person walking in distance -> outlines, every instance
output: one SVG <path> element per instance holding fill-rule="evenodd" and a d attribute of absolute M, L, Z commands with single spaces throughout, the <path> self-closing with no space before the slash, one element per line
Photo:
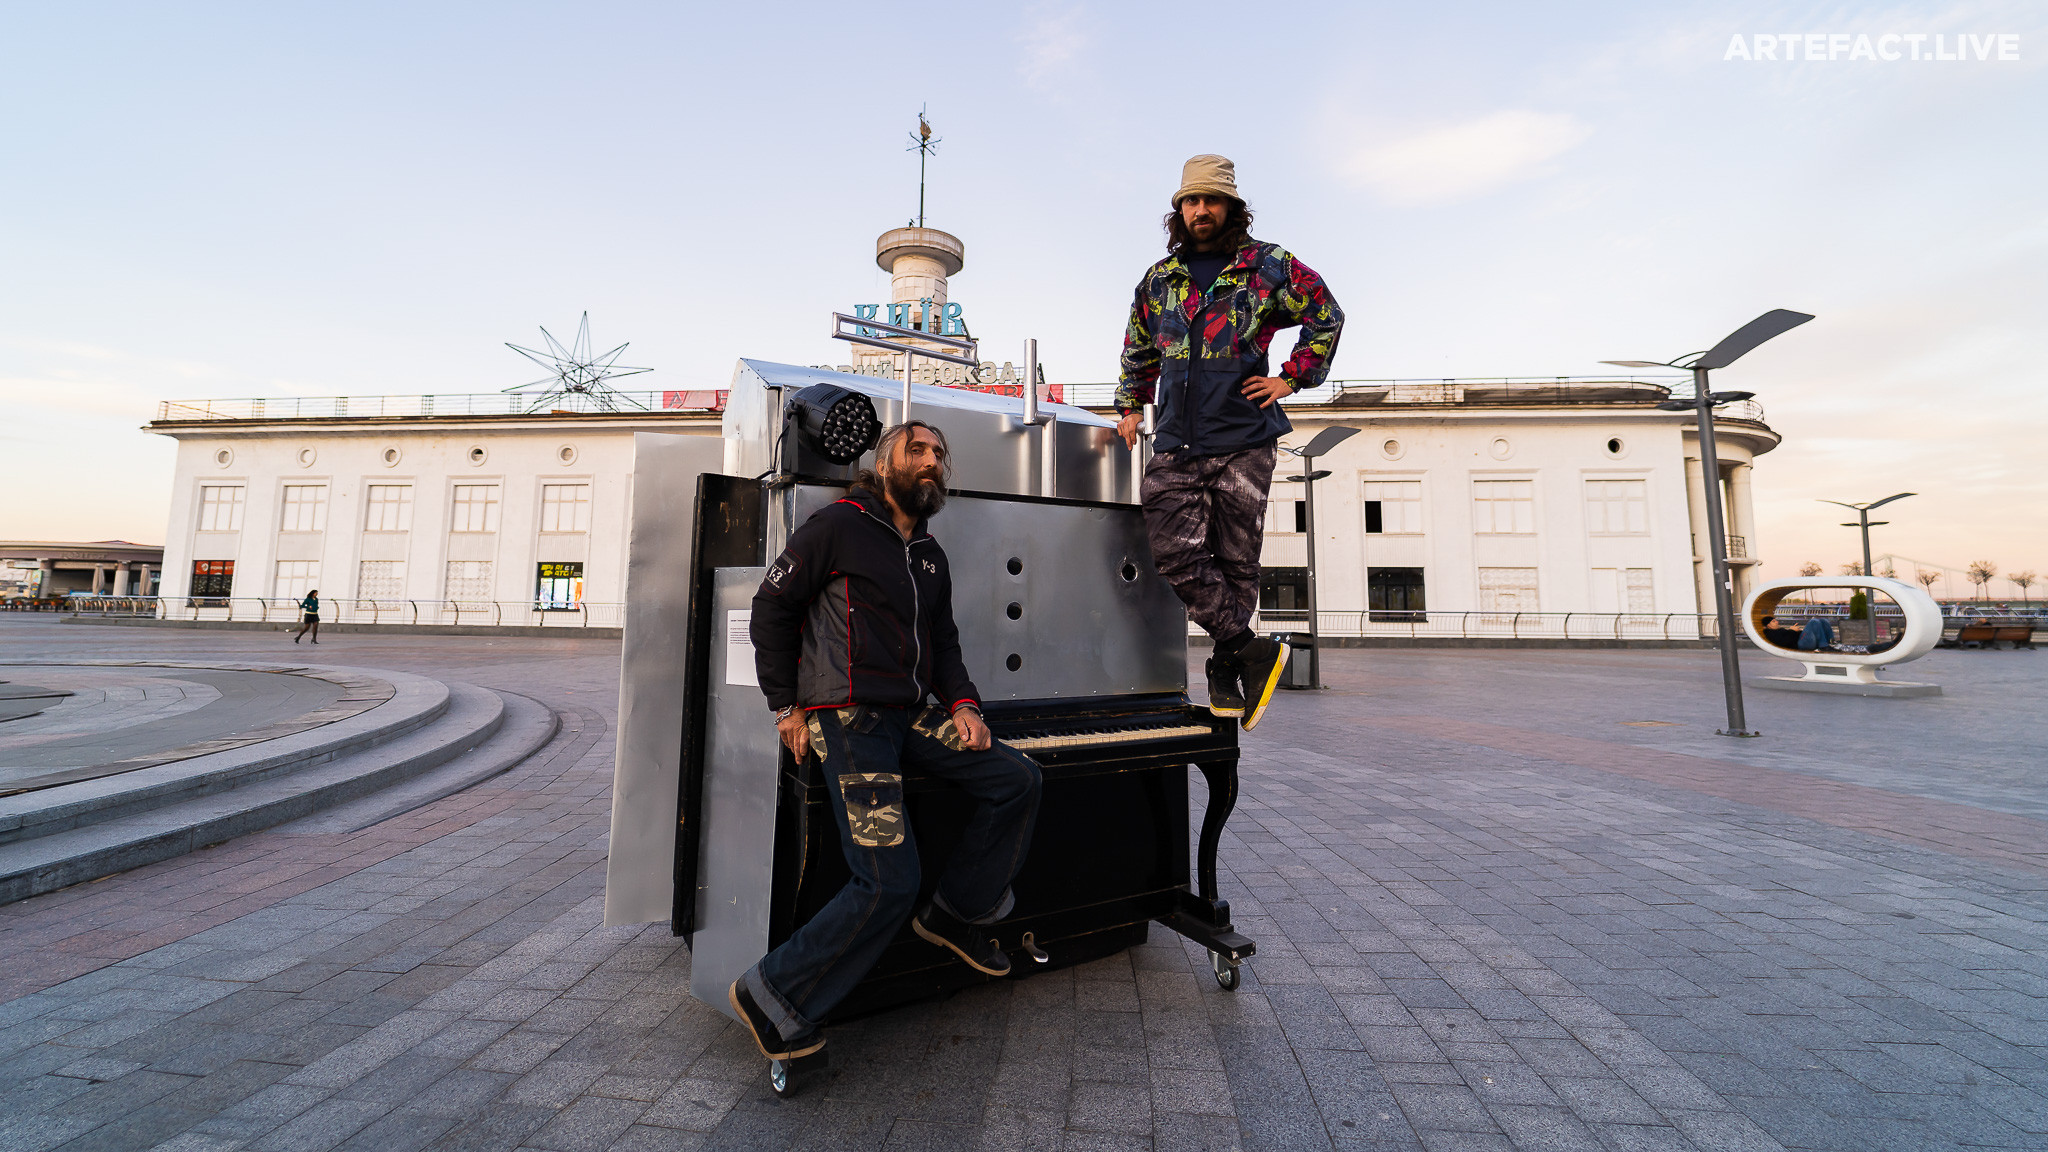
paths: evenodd
<path fill-rule="evenodd" d="M 852 878 L 826 905 L 729 987 L 729 1004 L 769 1060 L 794 1060 L 822 1050 L 827 1016 L 868 973 L 909 918 L 915 934 L 986 975 L 1005 975 L 1011 963 L 988 928 L 1009 915 L 1015 902 L 1009 886 L 1024 863 L 1043 783 L 1037 763 L 992 738 L 962 658 L 952 607 L 949 563 L 926 523 L 943 506 L 950 463 L 943 434 L 929 424 L 913 421 L 885 430 L 875 449 L 876 470 L 863 472 L 844 498 L 817 511 L 794 532 L 753 599 L 750 626 L 758 678 L 783 744 L 798 761 L 817 756 L 838 817 L 839 840 Z M 948 780 L 978 802 L 928 901 L 912 918 L 921 883 L 919 854 L 905 811 L 902 773 L 907 767 Z"/>
<path fill-rule="evenodd" d="M 310 630 L 313 644 L 318 644 L 318 631 L 320 606 L 316 590 L 309 590 L 300 603 L 302 614 L 302 627 L 293 637 L 295 645 Z"/>
<path fill-rule="evenodd" d="M 1170 255 L 1149 267 L 1137 287 L 1126 330 L 1115 404 L 1122 417 L 1117 431 L 1135 448 L 1143 404 L 1158 404 L 1153 456 L 1144 474 L 1140 496 L 1155 562 L 1195 619 L 1215 640 L 1207 667 L 1211 712 L 1255 727 L 1264 714 L 1288 655 L 1287 645 L 1249 630 L 1257 605 L 1263 519 L 1279 438 L 1293 428 L 1277 401 L 1325 379 L 1341 333 L 1343 314 L 1318 274 L 1280 246 L 1251 239 L 1252 213 L 1238 192 L 1232 161 L 1210 153 L 1189 158 L 1165 221 Z M 1293 352 L 1275 376 L 1270 374 L 1268 347 L 1280 329 L 1301 327 Z"/>

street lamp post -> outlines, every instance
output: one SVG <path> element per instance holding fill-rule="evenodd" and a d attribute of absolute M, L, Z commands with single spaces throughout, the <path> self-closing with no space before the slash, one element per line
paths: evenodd
<path fill-rule="evenodd" d="M 1883 526 L 1890 522 L 1874 522 L 1869 520 L 1869 512 L 1887 503 L 1917 494 L 1910 492 L 1902 492 L 1877 501 L 1863 504 L 1854 504 L 1828 500 L 1819 501 L 1848 508 L 1859 513 L 1859 522 L 1853 523 L 1844 522 L 1841 526 L 1860 527 L 1863 560 L 1862 575 L 1874 576 L 1869 530 L 1872 526 Z"/>
<path fill-rule="evenodd" d="M 1332 425 L 1316 435 L 1307 446 L 1297 449 L 1282 449 L 1302 458 L 1302 472 L 1299 476 L 1282 477 L 1283 481 L 1303 483 L 1305 492 L 1306 566 L 1307 609 L 1310 638 L 1309 671 L 1310 687 L 1320 689 L 1318 603 L 1315 557 L 1316 531 L 1313 494 L 1315 482 L 1332 474 L 1326 470 L 1313 470 L 1313 458 L 1326 454 L 1341 442 L 1358 433 L 1358 429 Z"/>
<path fill-rule="evenodd" d="M 1717 731 L 1724 736 L 1753 737 L 1761 734 L 1747 727 L 1742 698 L 1731 585 L 1713 420 L 1714 406 L 1752 398 L 1753 392 L 1712 393 L 1709 387 L 1709 371 L 1727 366 L 1766 341 L 1814 318 L 1810 315 L 1777 308 L 1744 325 L 1708 351 L 1668 362 L 1602 361 L 1612 365 L 1641 368 L 1668 367 L 1690 370 L 1695 383 L 1692 400 L 1670 399 L 1656 406 L 1669 411 L 1694 410 L 1699 428 L 1718 632 L 1727 714 L 1727 727 Z"/>

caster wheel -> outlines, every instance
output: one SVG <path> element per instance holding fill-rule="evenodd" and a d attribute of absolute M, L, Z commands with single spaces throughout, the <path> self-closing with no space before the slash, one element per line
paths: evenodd
<path fill-rule="evenodd" d="M 787 1099 L 798 1094 L 807 1083 L 823 1075 L 829 1067 L 829 1055 L 822 1050 L 811 1055 L 800 1057 L 793 1060 L 771 1060 L 769 1075 L 771 1087 L 778 1098 Z"/>
<path fill-rule="evenodd" d="M 778 1098 L 786 1099 L 794 1095 L 796 1091 L 795 1084 L 790 1074 L 788 1064 L 784 1061 L 771 1061 L 770 1074 L 771 1087 Z"/>
<path fill-rule="evenodd" d="M 1229 960 L 1220 953 L 1211 950 L 1210 955 L 1214 974 L 1219 986 L 1225 990 L 1235 990 L 1239 986 L 1241 978 L 1240 965 Z"/>

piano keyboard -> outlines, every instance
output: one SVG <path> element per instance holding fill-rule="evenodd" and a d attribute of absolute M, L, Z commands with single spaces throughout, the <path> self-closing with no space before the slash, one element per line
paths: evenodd
<path fill-rule="evenodd" d="M 1160 725 L 1060 733 L 1044 733 L 1002 738 L 1004 744 L 1023 752 L 1057 749 L 1091 747 L 1110 744 L 1130 743 L 1189 737 L 1206 737 L 1215 733 L 1211 725 Z"/>

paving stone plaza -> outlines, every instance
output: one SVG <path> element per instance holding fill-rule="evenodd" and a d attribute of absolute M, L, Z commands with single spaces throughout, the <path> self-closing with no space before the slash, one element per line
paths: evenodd
<path fill-rule="evenodd" d="M 1947 689 L 1940 699 L 1878 700 L 1751 690 L 1752 742 L 1722 738 L 1716 655 L 1699 651 L 1389 650 L 1327 653 L 1328 692 L 1286 694 L 1244 746 L 1243 793 L 1222 848 L 1223 892 L 1258 951 L 1236 992 L 1219 989 L 1202 954 L 1163 930 L 1127 954 L 835 1027 L 831 1075 L 791 1101 L 772 1096 L 761 1058 L 739 1028 L 686 994 L 690 956 L 665 926 L 600 926 L 620 645 L 613 639 L 329 635 L 320 664 L 501 690 L 544 703 L 560 723 L 517 767 L 391 818 L 347 806 L 0 907 L 0 1148 L 289 1152 L 436 1149 L 1875 1149 L 2048 1148 L 2048 655 L 1936 651 L 1910 671 Z M 12 664 L 124 660 L 228 665 L 317 659 L 279 633 L 76 626 L 45 618 L 0 620 L 0 659 Z M 139 692 L 135 705 L 200 717 L 215 704 L 193 689 L 176 700 Z"/>

